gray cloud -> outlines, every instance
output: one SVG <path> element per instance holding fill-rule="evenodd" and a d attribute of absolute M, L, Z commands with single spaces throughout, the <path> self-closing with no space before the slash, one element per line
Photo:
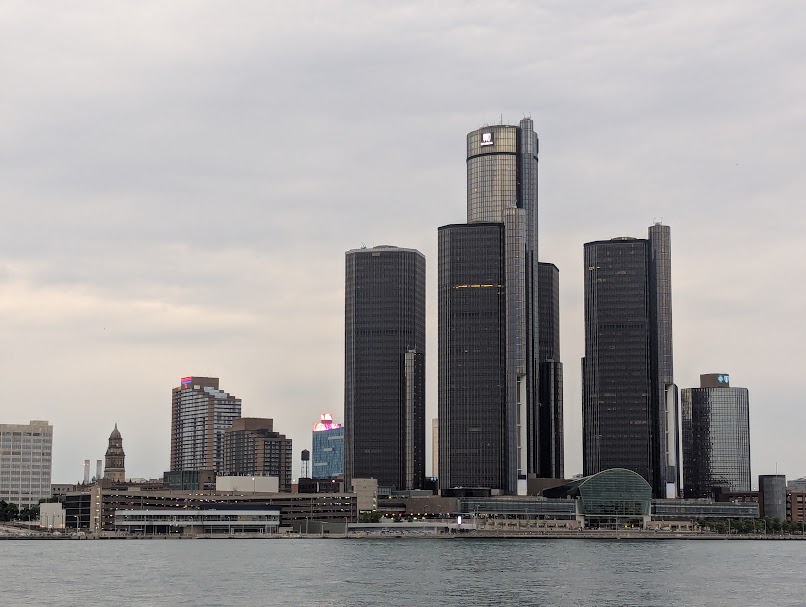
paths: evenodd
<path fill-rule="evenodd" d="M 806 273 L 803 155 L 806 118 L 801 5 L 791 2 L 762 7 L 753 2 L 651 4 L 625 1 L 600 5 L 558 3 L 335 3 L 191 2 L 116 4 L 7 3 L 0 29 L 0 213 L 0 373 L 5 391 L 0 410 L 3 422 L 47 417 L 56 425 L 54 480 L 78 479 L 81 459 L 101 457 L 112 424 L 120 422 L 132 476 L 155 476 L 168 466 L 169 389 L 185 374 L 219 375 L 223 387 L 243 398 L 245 414 L 270 416 L 303 449 L 319 411 L 343 409 L 343 252 L 362 243 L 416 246 L 429 258 L 429 411 L 436 414 L 436 226 L 465 220 L 464 133 L 482 124 L 533 115 L 541 141 L 540 255 L 560 266 L 566 392 L 568 473 L 581 471 L 579 365 L 582 350 L 582 242 L 621 235 L 643 236 L 649 223 L 661 218 L 672 227 L 676 374 L 681 387 L 696 385 L 700 372 L 726 371 L 751 392 L 753 471 L 803 475 L 804 450 L 796 429 L 806 421 L 797 394 L 804 332 L 801 276 Z"/>

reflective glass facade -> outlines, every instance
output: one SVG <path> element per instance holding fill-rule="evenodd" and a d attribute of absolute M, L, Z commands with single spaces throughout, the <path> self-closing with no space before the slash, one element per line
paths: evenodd
<path fill-rule="evenodd" d="M 635 471 L 648 481 L 657 497 L 676 497 L 679 491 L 679 462 L 677 394 L 672 375 L 670 235 L 669 227 L 657 224 L 649 228 L 649 239 L 622 238 L 586 243 L 584 247 L 585 287 L 585 356 L 583 360 L 583 444 L 584 474 L 593 474 L 609 468 L 624 468 Z"/>
<path fill-rule="evenodd" d="M 747 388 L 726 387 L 702 387 L 682 390 L 682 429 L 683 437 L 684 495 L 689 498 L 712 498 L 716 489 L 724 488 L 728 491 L 751 491 L 749 416 L 749 396 Z"/>
<path fill-rule="evenodd" d="M 425 258 L 419 251 L 386 246 L 348 251 L 346 257 L 345 343 L 345 480 L 348 487 L 352 478 L 376 478 L 382 487 L 398 490 L 422 488 L 425 476 Z"/>
<path fill-rule="evenodd" d="M 504 224 L 504 241 L 505 261 L 504 272 L 506 321 L 506 441 L 507 455 L 516 463 L 507 466 L 509 477 L 506 485 L 514 492 L 518 479 L 537 471 L 539 454 L 537 446 L 538 370 L 537 237 L 537 193 L 538 139 L 531 119 L 525 117 L 518 126 L 496 125 L 482 128 L 467 134 L 467 220 L 469 224 L 494 222 Z"/>
<path fill-rule="evenodd" d="M 224 474 L 224 431 L 231 426 L 234 420 L 241 417 L 241 400 L 219 389 L 219 378 L 197 377 L 184 377 L 180 386 L 172 390 L 171 467 L 171 471 L 196 470 L 213 470 L 218 474 Z"/>
<path fill-rule="evenodd" d="M 51 476 L 53 427 L 46 421 L 35 420 L 27 424 L 0 424 L 0 500 L 23 507 L 37 505 L 40 499 L 51 497 Z"/>
<path fill-rule="evenodd" d="M 325 430 L 314 431 L 312 438 L 312 479 L 327 479 L 339 477 L 344 474 L 344 426 Z"/>
<path fill-rule="evenodd" d="M 515 437 L 508 430 L 508 422 L 514 422 L 507 407 L 505 271 L 504 226 L 500 223 L 443 225 L 438 232 L 439 418 L 439 480 L 441 490 L 456 487 L 486 487 L 508 491 L 514 490 L 516 478 L 515 462 L 508 444 Z"/>
<path fill-rule="evenodd" d="M 559 271 L 554 264 L 540 262 L 538 270 L 539 368 L 539 407 L 537 428 L 538 462 L 537 474 L 541 477 L 556 478 L 564 478 L 563 388 L 563 367 L 560 361 L 559 300 Z"/>

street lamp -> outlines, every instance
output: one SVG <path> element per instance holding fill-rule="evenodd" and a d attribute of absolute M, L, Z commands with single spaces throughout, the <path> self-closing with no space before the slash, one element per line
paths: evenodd
<path fill-rule="evenodd" d="M 252 477 L 253 485 L 253 496 L 256 492 L 256 481 L 255 477 Z"/>

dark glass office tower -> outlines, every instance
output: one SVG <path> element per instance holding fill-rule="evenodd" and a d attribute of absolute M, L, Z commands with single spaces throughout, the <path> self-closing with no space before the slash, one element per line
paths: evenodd
<path fill-rule="evenodd" d="M 508 492 L 515 490 L 516 461 L 511 456 L 514 437 L 508 424 L 515 421 L 509 418 L 507 395 L 507 366 L 505 272 L 505 226 L 501 223 L 476 223 L 443 226 L 438 229 L 438 264 L 439 388 L 438 401 L 439 425 L 439 480 L 441 488 L 481 486 Z"/>
<path fill-rule="evenodd" d="M 475 130 L 467 135 L 467 224 L 496 222 L 504 225 L 504 272 L 506 321 L 506 407 L 505 422 L 507 457 L 515 462 L 508 467 L 507 491 L 517 491 L 518 480 L 538 471 L 537 414 L 539 396 L 538 383 L 537 218 L 537 197 L 538 139 L 531 119 L 525 117 L 518 126 L 496 125 Z"/>
<path fill-rule="evenodd" d="M 539 368 L 539 407 L 537 429 L 537 443 L 539 450 L 537 475 L 541 477 L 556 478 L 564 478 L 563 390 L 563 368 L 560 359 L 559 288 L 559 270 L 554 264 L 540 262 L 538 268 Z"/>
<path fill-rule="evenodd" d="M 388 246 L 350 250 L 346 254 L 345 350 L 345 482 L 349 488 L 352 478 L 376 478 L 380 487 L 394 490 L 417 489 L 423 486 L 425 475 L 425 258 L 419 251 Z"/>
<path fill-rule="evenodd" d="M 585 356 L 583 360 L 583 450 L 585 475 L 616 467 L 630 469 L 642 475 L 650 484 L 656 497 L 677 497 L 679 490 L 679 463 L 677 390 L 672 378 L 670 236 L 669 227 L 657 224 L 649 228 L 649 239 L 617 238 L 612 240 L 591 242 L 584 245 L 585 269 Z"/>
<path fill-rule="evenodd" d="M 712 498 L 716 489 L 723 488 L 728 491 L 751 491 L 750 462 L 749 411 L 749 394 L 746 388 L 730 387 L 729 374 L 707 374 L 700 376 L 700 387 L 681 390 L 683 450 L 684 493 L 686 498 Z"/>

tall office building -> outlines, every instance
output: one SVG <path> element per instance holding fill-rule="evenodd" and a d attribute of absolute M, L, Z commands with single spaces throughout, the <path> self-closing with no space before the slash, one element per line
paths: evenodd
<path fill-rule="evenodd" d="M 564 478 L 563 379 L 563 367 L 560 360 L 559 271 L 554 264 L 540 262 L 538 269 L 539 370 L 539 409 L 537 419 L 537 442 L 539 451 L 537 476 L 548 478 Z"/>
<path fill-rule="evenodd" d="M 440 464 L 440 486 L 446 489 L 466 479 L 469 484 L 488 486 L 506 493 L 514 493 L 525 486 L 526 474 L 539 472 L 538 425 L 538 332 L 537 191 L 538 141 L 531 119 L 525 118 L 517 125 L 496 125 L 475 130 L 467 135 L 467 227 L 453 225 L 440 228 L 441 253 L 452 257 L 440 259 L 440 323 L 448 323 L 455 328 L 462 324 L 461 318 L 454 315 L 454 304 L 467 306 L 467 314 L 473 314 L 471 301 L 476 294 L 456 298 L 453 286 L 481 284 L 474 280 L 463 282 L 474 274 L 495 276 L 494 296 L 478 294 L 488 307 L 485 317 L 479 320 L 490 333 L 477 338 L 485 343 L 483 358 L 495 358 L 503 335 L 503 360 L 496 363 L 500 369 L 483 371 L 495 384 L 489 383 L 483 390 L 493 399 L 485 399 L 470 392 L 461 395 L 440 386 L 440 439 L 444 463 Z M 440 383 L 456 386 L 465 368 L 481 369 L 485 363 L 472 351 L 465 348 L 441 325 L 440 336 L 451 341 L 440 347 Z M 478 474 L 466 477 L 470 464 L 453 461 L 452 450 L 456 444 L 462 444 L 470 458 L 482 465 Z M 469 412 L 483 408 L 482 417 L 499 420 L 482 432 L 476 425 L 464 427 Z M 490 249 L 472 250 L 472 241 L 478 237 Z M 500 327 L 493 328 L 491 314 L 497 314 Z M 480 226 L 476 232 L 467 229 L 474 225 Z M 503 376 L 501 386 L 497 383 L 499 374 Z M 489 266 L 474 268 L 473 263 Z"/>
<path fill-rule="evenodd" d="M 685 498 L 711 498 L 718 487 L 729 491 L 751 491 L 749 417 L 749 394 L 746 388 L 730 387 L 730 378 L 727 373 L 700 375 L 700 388 L 682 389 L 681 396 L 683 451 L 683 485 Z"/>
<path fill-rule="evenodd" d="M 419 251 L 389 246 L 348 250 L 346 258 L 345 337 L 345 479 L 347 487 L 353 478 L 375 478 L 380 487 L 397 490 L 421 488 L 425 480 L 425 258 Z"/>
<path fill-rule="evenodd" d="M 237 476 L 267 476 L 278 477 L 280 491 L 290 492 L 292 481 L 293 449 L 292 440 L 274 430 L 272 419 L 262 418 L 238 418 L 233 420 L 230 426 L 223 431 L 223 467 L 226 475 Z"/>
<path fill-rule="evenodd" d="M 316 479 L 328 479 L 340 477 L 344 474 L 344 428 L 342 424 L 334 423 L 332 413 L 320 414 L 320 420 L 314 426 L 312 440 L 313 460 L 311 478 Z"/>
<path fill-rule="evenodd" d="M 108 448 L 105 454 L 105 473 L 104 477 L 115 482 L 121 482 L 125 481 L 125 454 L 122 445 L 122 436 L 116 424 L 108 440 Z"/>
<path fill-rule="evenodd" d="M 622 238 L 586 243 L 584 247 L 585 269 L 585 356 L 583 360 L 583 444 L 584 474 L 588 475 L 610 468 L 626 468 L 641 474 L 650 484 L 656 497 L 678 497 L 680 484 L 677 389 L 673 382 L 672 368 L 671 275 L 670 235 L 668 226 L 656 224 L 649 228 L 649 239 Z"/>
<path fill-rule="evenodd" d="M 189 376 L 182 378 L 180 386 L 172 389 L 171 466 L 171 471 L 210 470 L 220 474 L 224 474 L 224 432 L 241 414 L 241 400 L 219 389 L 219 378 Z"/>
<path fill-rule="evenodd" d="M 504 225 L 500 223 L 443 225 L 438 231 L 438 321 L 439 379 L 438 383 L 439 481 L 441 489 L 482 486 L 506 492 L 515 491 L 516 460 L 509 447 L 514 445 L 515 422 L 509 415 L 507 397 L 507 376 Z"/>
<path fill-rule="evenodd" d="M 35 420 L 27 424 L 0 424 L 0 500 L 23 507 L 37 505 L 40 499 L 51 497 L 51 475 L 53 428 L 47 421 Z"/>

